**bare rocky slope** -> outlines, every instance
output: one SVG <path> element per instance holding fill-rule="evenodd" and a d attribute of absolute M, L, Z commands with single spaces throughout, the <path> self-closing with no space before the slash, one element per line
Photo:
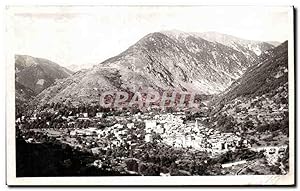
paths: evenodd
<path fill-rule="evenodd" d="M 232 48 L 245 54 L 247 58 L 253 61 L 257 60 L 258 56 L 259 56 L 266 51 L 274 47 L 275 46 L 270 43 L 257 41 L 241 39 L 242 38 L 235 37 L 231 35 L 224 34 L 215 32 L 207 32 L 203 33 L 197 33 L 198 36 L 202 37 L 202 38 L 212 42 L 217 42 Z"/>

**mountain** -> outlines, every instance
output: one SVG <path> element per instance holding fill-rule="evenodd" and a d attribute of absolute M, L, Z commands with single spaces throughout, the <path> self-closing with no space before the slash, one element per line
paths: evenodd
<path fill-rule="evenodd" d="M 36 95 L 34 91 L 29 88 L 26 87 L 20 83 L 16 81 L 15 82 L 15 110 L 16 118 L 23 116 L 29 110 L 30 106 L 31 106 L 30 101 L 34 99 L 35 95 Z"/>
<path fill-rule="evenodd" d="M 274 46 L 275 47 L 276 47 L 281 44 L 280 42 L 276 41 L 266 41 L 266 43 L 268 43 Z"/>
<path fill-rule="evenodd" d="M 207 32 L 203 33 L 197 33 L 198 36 L 202 37 L 202 38 L 212 42 L 217 42 L 230 47 L 245 54 L 246 57 L 252 61 L 258 60 L 257 59 L 257 57 L 263 53 L 265 51 L 274 48 L 274 45 L 273 45 L 269 43 L 257 41 L 247 40 L 235 37 L 235 36 L 228 35 L 215 32 Z"/>
<path fill-rule="evenodd" d="M 21 104 L 27 102 L 28 100 L 32 100 L 33 99 L 35 95 L 34 91 L 26 87 L 20 83 L 16 81 L 15 84 L 15 90 L 16 88 L 15 94 L 15 98 L 18 106 L 18 104 Z"/>
<path fill-rule="evenodd" d="M 84 69 L 88 69 L 93 67 L 93 65 L 91 64 L 85 64 L 79 65 L 74 64 L 66 66 L 67 69 L 73 72 L 77 72 Z"/>
<path fill-rule="evenodd" d="M 196 92 L 200 94 L 214 94 L 222 92 L 244 73 L 248 67 L 252 65 L 254 60 L 248 59 L 245 53 L 217 42 L 210 42 L 194 34 L 177 31 L 163 31 L 148 34 L 126 50 L 118 55 L 107 60 L 86 70 L 81 70 L 64 80 L 58 81 L 52 86 L 42 92 L 37 98 L 42 103 L 71 101 L 72 102 L 82 102 L 87 103 L 99 100 L 100 94 L 104 91 L 118 90 L 135 91 L 140 87 L 151 87 L 157 90 L 170 90 L 189 91 Z"/>
<path fill-rule="evenodd" d="M 278 130 L 279 128 L 284 129 L 284 132 L 288 132 L 288 43 L 287 41 L 268 52 L 268 54 L 264 56 L 265 60 L 251 67 L 245 72 L 243 76 L 234 83 L 215 100 L 213 101 L 214 109 L 211 114 L 212 118 L 212 124 L 215 124 L 219 128 L 225 127 L 218 122 L 222 121 L 224 116 L 228 118 L 224 121 L 229 121 L 237 123 L 240 128 L 244 123 L 251 124 L 251 128 L 255 127 L 259 131 L 271 130 L 270 131 Z"/>
<path fill-rule="evenodd" d="M 16 91 L 20 91 L 18 88 L 22 87 L 23 93 L 26 93 L 25 89 L 31 92 L 32 90 L 35 95 L 39 93 L 50 86 L 58 79 L 66 78 L 72 74 L 72 72 L 65 68 L 60 66 L 57 64 L 49 60 L 41 58 L 36 58 L 31 56 L 23 55 L 15 55 L 15 67 L 16 87 Z"/>
<path fill-rule="evenodd" d="M 288 43 L 287 41 L 270 51 L 268 56 L 265 60 L 258 64 L 251 67 L 247 70 L 243 76 L 230 86 L 224 95 L 228 99 L 232 99 L 236 97 L 243 96 L 260 96 L 265 93 L 269 93 L 275 90 L 279 87 L 281 87 L 288 82 Z"/>

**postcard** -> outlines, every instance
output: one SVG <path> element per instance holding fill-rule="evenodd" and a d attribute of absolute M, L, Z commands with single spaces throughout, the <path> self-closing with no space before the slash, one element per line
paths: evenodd
<path fill-rule="evenodd" d="M 7 74 L 6 107 L 7 121 L 6 126 L 7 186 L 45 185 L 150 186 L 202 186 L 295 185 L 295 92 L 293 7 L 249 6 L 109 6 L 8 6 L 5 11 L 7 48 L 5 53 Z"/>

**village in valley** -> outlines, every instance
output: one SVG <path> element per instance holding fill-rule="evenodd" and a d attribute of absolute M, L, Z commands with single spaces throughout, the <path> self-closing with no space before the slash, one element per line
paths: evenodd
<path fill-rule="evenodd" d="M 8 15 L 7 35 L 15 40 L 8 48 L 6 59 L 10 67 L 7 83 L 6 133 L 7 139 L 7 185 L 28 185 L 23 180 L 34 178 L 37 185 L 45 185 L 44 177 L 55 177 L 53 184 L 61 185 L 70 176 L 73 181 L 82 178 L 83 184 L 108 185 L 215 185 L 223 184 L 246 185 L 292 184 L 294 176 L 295 102 L 293 39 L 294 7 L 244 7 L 216 6 L 210 8 L 206 6 L 121 6 L 47 7 L 12 7 L 6 10 Z M 156 176 L 153 183 L 145 178 L 138 181 L 120 176 Z M 164 181 L 164 176 L 169 180 L 175 176 L 200 176 L 188 179 L 177 177 L 178 182 Z M 217 177 L 232 181 L 214 181 Z M 259 175 L 248 181 L 248 175 Z M 274 180 L 263 175 L 270 175 Z"/>
<path fill-rule="evenodd" d="M 159 175 L 163 176 L 178 175 L 215 175 L 222 174 L 226 175 L 245 174 L 271 174 L 283 174 L 287 172 L 286 168 L 283 164 L 288 152 L 288 139 L 282 133 L 278 133 L 277 137 L 281 137 L 280 143 L 272 138 L 272 145 L 262 137 L 269 132 L 254 133 L 251 129 L 247 131 L 232 126 L 232 131 L 226 131 L 207 125 L 207 121 L 212 119 L 205 112 L 192 114 L 185 111 L 163 112 L 152 111 L 142 112 L 97 111 L 97 108 L 91 112 L 66 111 L 56 111 L 52 108 L 39 113 L 35 112 L 32 116 L 19 116 L 16 121 L 17 132 L 27 143 L 36 144 L 47 142 L 53 142 L 69 146 L 75 150 L 89 153 L 94 158 L 87 165 L 110 171 L 116 171 L 124 175 Z M 243 115 L 243 111 L 237 112 L 239 116 Z M 286 109 L 278 108 L 283 113 Z M 252 111 L 249 104 L 248 112 Z M 257 168 L 261 165 L 265 168 Z M 205 106 L 204 111 L 208 111 Z"/>

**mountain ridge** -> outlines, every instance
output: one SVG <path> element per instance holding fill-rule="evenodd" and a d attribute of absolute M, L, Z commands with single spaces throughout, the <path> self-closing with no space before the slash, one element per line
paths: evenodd
<path fill-rule="evenodd" d="M 214 128 L 219 128 L 226 131 L 234 131 L 234 128 L 243 127 L 245 131 L 251 130 L 264 131 L 276 131 L 280 129 L 285 133 L 288 133 L 288 53 L 288 43 L 286 40 L 285 42 L 273 49 L 266 55 L 264 56 L 265 60 L 249 68 L 239 79 L 213 100 L 210 104 L 213 108 L 210 114 L 211 118 L 211 124 L 214 124 Z M 224 120 L 229 122 L 227 123 L 223 123 Z"/>
<path fill-rule="evenodd" d="M 15 68 L 16 90 L 19 91 L 23 91 L 23 93 L 30 92 L 30 95 L 24 95 L 24 97 L 35 95 L 39 94 L 43 90 L 51 86 L 55 81 L 55 80 L 65 78 L 71 75 L 72 72 L 65 68 L 49 60 L 43 58 L 39 58 L 26 55 L 15 55 Z"/>
<path fill-rule="evenodd" d="M 96 100 L 103 91 L 118 90 L 127 90 L 134 91 L 140 87 L 150 87 L 159 90 L 176 90 L 197 92 L 203 94 L 214 94 L 222 92 L 233 82 L 241 76 L 248 67 L 252 65 L 252 61 L 247 58 L 245 54 L 232 48 L 216 42 L 211 42 L 189 33 L 180 33 L 178 38 L 164 32 L 155 32 L 147 35 L 121 53 L 98 64 L 87 70 L 76 72 L 70 77 L 55 84 L 51 87 L 43 91 L 38 97 L 43 102 L 73 101 L 78 102 L 82 102 Z"/>

